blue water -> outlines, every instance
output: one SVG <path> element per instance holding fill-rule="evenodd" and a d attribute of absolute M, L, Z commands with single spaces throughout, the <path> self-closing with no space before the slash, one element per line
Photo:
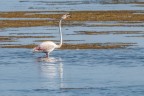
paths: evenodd
<path fill-rule="evenodd" d="M 1 96 L 41 96 L 39 95 L 46 96 L 78 96 L 76 95 L 83 96 L 136 96 L 134 95 L 140 96 L 144 96 L 144 76 L 143 78 L 144 70 L 144 48 L 128 48 L 124 49 L 94 50 L 57 50 L 50 56 L 60 61 L 54 62 L 40 62 L 37 58 L 45 54 L 33 54 L 30 49 L 0 49 L 1 56 L 0 61 L 0 92 Z"/>
<path fill-rule="evenodd" d="M 0 7 L 0 11 L 83 11 L 88 10 L 86 11 L 107 10 L 143 10 L 143 4 L 138 4 L 139 2 L 143 2 L 143 0 L 52 0 L 54 1 L 50 0 L 2 0 L 0 3 L 1 9 Z"/>
<path fill-rule="evenodd" d="M 144 96 L 144 54 L 143 21 L 139 22 L 135 22 L 131 23 L 123 21 L 108 21 L 104 22 L 90 21 L 84 22 L 73 22 L 73 26 L 68 24 L 62 28 L 63 34 L 64 43 L 72 43 L 76 44 L 87 43 L 122 43 L 134 43 L 134 45 L 127 48 L 111 49 L 96 49 L 78 50 L 80 49 L 72 50 L 60 50 L 60 49 L 53 51 L 50 57 L 54 59 L 50 62 L 44 61 L 42 57 L 46 54 L 38 53 L 40 54 L 34 54 L 31 49 L 19 48 L 0 48 L 0 96 Z M 52 11 L 85 11 L 90 10 L 90 11 L 107 10 L 135 10 L 137 14 L 143 14 L 143 4 L 139 4 L 144 0 L 52 0 L 32 0 L 2 0 L 0 3 L 0 11 L 50 11 L 52 12 L 42 12 L 42 14 L 49 14 L 53 13 L 60 14 Z M 58 30 L 57 26 L 40 26 L 36 27 L 28 27 L 10 28 L 6 28 L 0 29 L 0 35 L 3 36 L 54 36 L 54 38 L 12 38 L 13 42 L 5 41 L 0 43 L 0 45 L 5 44 L 12 44 L 17 45 L 21 44 L 25 45 L 30 44 L 38 44 L 42 41 L 37 40 L 51 40 L 55 42 L 60 42 L 54 40 L 59 40 Z M 99 32 L 131 32 L 136 32 L 132 34 L 117 34 L 109 33 L 111 34 L 89 35 L 82 35 L 77 33 L 82 31 Z M 28 19 L 33 20 L 30 18 L 0 18 L 0 20 L 23 20 Z M 108 26 L 114 24 L 122 26 Z M 65 41 L 70 40 L 72 41 Z"/>

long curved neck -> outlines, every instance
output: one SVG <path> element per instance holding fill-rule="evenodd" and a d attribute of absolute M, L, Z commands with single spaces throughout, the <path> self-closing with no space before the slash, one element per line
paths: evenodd
<path fill-rule="evenodd" d="M 60 19 L 59 24 L 59 30 L 60 38 L 60 42 L 58 46 L 56 47 L 60 48 L 62 45 L 62 37 L 61 24 L 63 19 Z"/>

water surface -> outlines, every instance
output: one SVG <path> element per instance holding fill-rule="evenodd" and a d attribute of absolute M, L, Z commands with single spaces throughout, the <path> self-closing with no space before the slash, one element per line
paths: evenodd
<path fill-rule="evenodd" d="M 1 49 L 0 68 L 0 76 L 1 74 L 0 83 L 1 84 L 0 91 L 2 96 L 17 96 L 19 95 L 24 96 L 26 95 L 31 96 L 35 95 L 37 96 L 41 95 L 46 96 L 49 94 L 53 96 L 57 95 L 62 96 L 66 95 L 67 96 L 79 95 L 83 96 L 96 96 L 94 95 L 103 96 L 103 95 L 110 96 L 115 96 L 115 95 L 119 96 L 123 95 L 124 96 L 136 96 L 134 95 L 142 96 L 144 89 L 144 80 L 143 76 L 144 72 L 143 70 L 144 66 L 144 60 L 143 56 L 144 54 L 144 50 L 139 48 L 129 48 L 127 49 L 115 49 L 103 50 L 58 50 L 54 52 L 50 56 L 60 61 L 54 62 L 39 62 L 38 59 L 39 56 L 43 56 L 45 54 L 35 54 L 31 53 L 29 49 Z"/>
<path fill-rule="evenodd" d="M 0 95 L 3 96 L 57 96 L 144 96 L 144 76 L 143 78 L 144 70 L 144 44 L 143 21 L 135 21 L 131 22 L 123 21 L 85 21 L 83 22 L 73 22 L 73 25 L 63 25 L 63 35 L 64 43 L 72 44 L 95 43 L 132 43 L 135 45 L 126 48 L 110 49 L 84 49 L 66 50 L 68 49 L 60 50 L 61 49 L 56 50 L 49 56 L 56 61 L 49 62 L 40 60 L 45 54 L 40 53 L 36 54 L 32 53 L 32 49 L 18 48 L 0 48 Z M 50 0 L 4 0 L 0 2 L 0 11 L 67 11 L 86 11 L 121 10 L 135 10 L 139 14 L 143 14 L 143 0 L 54 0 L 53 2 Z M 0 29 L 1 38 L 6 37 L 10 37 L 10 40 L 5 40 L 0 42 L 1 46 L 4 45 L 17 45 L 38 44 L 44 40 L 51 40 L 55 42 L 59 43 L 58 26 L 37 26 L 39 27 L 32 26 L 34 27 L 4 28 Z M 0 18 L 0 20 L 31 20 L 40 19 L 47 20 L 43 18 Z M 48 38 L 31 38 L 33 37 L 25 38 L 18 38 L 18 36 L 51 36 Z M 103 33 L 105 32 L 109 34 L 96 34 L 92 35 L 86 34 L 80 34 L 80 32 L 98 32 Z M 54 12 L 48 12 L 48 14 L 58 14 L 60 13 Z M 40 14 L 47 14 L 47 12 L 42 13 Z"/>
<path fill-rule="evenodd" d="M 55 1 L 47 0 L 4 0 L 0 2 L 1 7 L 0 11 L 81 11 L 85 10 L 89 11 L 102 10 L 143 10 L 143 0 L 105 0 L 107 1 L 103 0 L 53 0 Z M 142 1 L 142 5 L 141 3 Z"/>

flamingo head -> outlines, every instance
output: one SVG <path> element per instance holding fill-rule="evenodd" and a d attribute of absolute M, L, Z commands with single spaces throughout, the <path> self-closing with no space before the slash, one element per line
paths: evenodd
<path fill-rule="evenodd" d="M 70 17 L 72 16 L 68 13 L 64 14 L 61 18 L 61 19 L 65 19 L 69 17 Z"/>

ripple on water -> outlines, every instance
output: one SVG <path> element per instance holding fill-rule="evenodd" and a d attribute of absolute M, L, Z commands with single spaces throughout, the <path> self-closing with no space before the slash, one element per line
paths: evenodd
<path fill-rule="evenodd" d="M 47 96 L 48 93 L 54 95 L 60 94 L 58 96 L 64 96 L 62 95 L 70 96 L 78 94 L 81 95 L 86 95 L 93 96 L 97 95 L 101 96 L 106 95 L 115 96 L 115 95 L 119 96 L 123 95 L 124 96 L 133 96 L 137 95 L 142 96 L 144 91 L 143 88 L 144 82 L 143 73 L 144 75 L 143 66 L 143 62 L 144 62 L 143 58 L 144 52 L 143 48 L 128 48 L 124 49 L 94 50 L 59 50 L 55 51 L 50 55 L 52 60 L 62 60 L 58 62 L 37 62 L 37 57 L 41 55 L 42 56 L 46 54 L 35 54 L 31 53 L 30 49 L 20 49 L 14 48 L 16 49 L 4 49 L 0 50 L 2 56 L 0 65 L 0 73 L 1 77 L 0 81 L 1 85 L 0 91 L 2 95 L 6 96 L 7 95 L 15 96 L 16 95 L 22 94 L 31 96 L 35 95 L 37 96 L 42 95 Z"/>
<path fill-rule="evenodd" d="M 59 11 L 64 10 L 68 11 L 75 10 L 73 11 L 80 10 L 143 10 L 142 4 L 140 4 L 144 1 L 142 0 L 125 0 L 121 1 L 117 0 L 119 1 L 107 0 L 108 1 L 102 0 L 81 0 L 71 1 L 59 0 L 61 1 L 56 0 L 52 2 L 50 0 L 36 1 L 38 0 L 33 1 L 35 0 L 24 0 L 20 1 L 10 0 L 5 0 L 0 3 L 1 8 L 0 11 L 36 11 L 34 10 L 38 11 L 39 10 L 46 11 L 50 10 L 48 11 Z"/>
<path fill-rule="evenodd" d="M 0 96 L 48 96 L 49 94 L 52 96 L 117 96 L 144 96 L 144 76 L 143 78 L 144 70 L 144 49 L 137 46 L 132 48 L 116 49 L 86 50 L 59 50 L 55 51 L 50 54 L 51 58 L 49 59 L 42 57 L 46 54 L 33 54 L 30 49 L 6 48 L 0 49 Z M 49 0 L 42 0 L 44 1 L 36 0 L 1 0 L 0 7 L 1 5 L 0 11 L 44 11 L 40 13 L 35 14 L 48 14 L 52 13 L 57 14 L 62 13 L 57 11 L 65 10 L 68 11 L 80 11 L 92 10 L 96 11 L 109 10 L 139 10 L 139 12 L 134 13 L 132 16 L 136 16 L 134 14 L 141 14 L 143 10 L 143 5 L 138 2 L 142 2 L 144 0 L 118 0 L 116 3 L 116 0 L 76 0 L 70 2 L 66 0 L 55 0 L 52 2 Z M 143 32 L 143 23 L 138 21 L 130 22 L 117 22 L 113 21 L 103 22 L 75 22 L 74 26 L 65 26 L 63 30 L 70 33 L 66 33 L 64 40 L 76 40 L 77 37 L 79 41 L 72 42 L 76 43 L 93 43 L 118 42 L 133 42 L 137 43 L 143 47 L 143 39 L 135 38 L 135 41 L 133 36 L 142 36 Z M 0 29 L 1 36 L 25 36 L 29 35 L 40 36 L 52 34 L 57 34 L 58 27 L 46 26 L 38 27 L 31 27 L 27 28 L 23 27 L 17 28 Z M 10 44 L 31 44 L 37 40 L 45 40 L 41 38 L 31 38 L 20 38 L 16 40 L 19 42 L 9 42 Z M 85 35 L 77 34 L 76 31 L 101 32 L 113 32 L 115 33 L 104 35 Z M 124 32 L 132 32 L 132 34 L 113 34 L 121 31 Z M 52 40 L 58 40 L 58 36 L 55 38 L 49 38 Z M 48 10 L 57 12 L 56 13 L 52 12 L 43 12 Z M 17 18 L 10 19 L 9 17 L 4 19 L 17 20 Z M 135 34 L 135 32 L 139 32 L 142 34 Z M 1 43 L 6 45 L 8 42 Z M 24 18 L 19 18 L 20 20 L 24 20 Z M 45 34 L 50 31 L 51 33 Z M 24 14 L 27 15 L 32 15 L 30 14 Z M 39 55 L 41 58 L 38 59 Z M 0 18 L 2 20 L 5 18 Z M 30 20 L 35 20 L 35 18 Z"/>
<path fill-rule="evenodd" d="M 40 57 L 36 59 L 38 60 L 36 61 L 43 62 L 49 62 L 53 63 L 58 62 L 62 62 L 61 58 L 56 58 L 52 57 L 46 58 L 48 57 Z"/>

